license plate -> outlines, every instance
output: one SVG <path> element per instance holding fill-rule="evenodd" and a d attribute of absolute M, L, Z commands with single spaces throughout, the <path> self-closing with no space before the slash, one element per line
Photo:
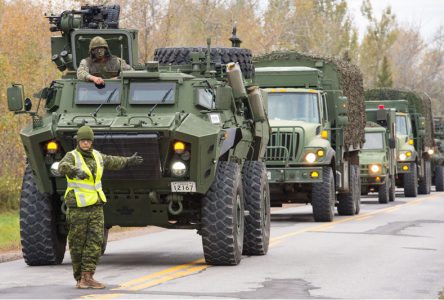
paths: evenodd
<path fill-rule="evenodd" d="M 196 192 L 196 183 L 194 182 L 171 182 L 171 190 L 172 192 L 183 193 L 192 192 Z"/>

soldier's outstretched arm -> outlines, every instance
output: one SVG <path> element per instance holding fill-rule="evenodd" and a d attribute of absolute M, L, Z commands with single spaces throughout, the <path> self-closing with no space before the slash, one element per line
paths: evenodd
<path fill-rule="evenodd" d="M 122 169 L 126 167 L 128 163 L 128 157 L 116 156 L 102 154 L 102 158 L 104 163 L 104 169 L 113 170 L 118 170 Z"/>
<path fill-rule="evenodd" d="M 66 175 L 71 178 L 73 178 L 76 176 L 77 168 L 75 167 L 75 163 L 74 156 L 70 153 L 69 152 L 65 154 L 64 158 L 60 161 L 59 165 L 58 170 L 61 175 Z"/>
<path fill-rule="evenodd" d="M 89 72 L 89 68 L 85 59 L 82 59 L 79 66 L 77 70 L 77 79 L 85 81 L 90 81 L 91 74 Z"/>

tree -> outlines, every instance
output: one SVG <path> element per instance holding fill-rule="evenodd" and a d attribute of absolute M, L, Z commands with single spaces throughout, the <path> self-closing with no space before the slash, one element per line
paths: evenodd
<path fill-rule="evenodd" d="M 384 56 L 382 63 L 381 70 L 377 77 L 377 82 L 376 86 L 379 87 L 392 87 L 393 83 L 392 76 L 389 63 L 387 57 L 388 56 Z"/>

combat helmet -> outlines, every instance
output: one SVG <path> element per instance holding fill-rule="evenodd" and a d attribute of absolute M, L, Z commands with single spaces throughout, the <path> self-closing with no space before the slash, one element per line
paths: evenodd
<path fill-rule="evenodd" d="M 94 48 L 102 47 L 106 48 L 107 52 L 109 52 L 109 48 L 108 44 L 105 39 L 99 36 L 95 36 L 91 41 L 89 45 L 89 50 L 90 54 L 91 52 Z"/>

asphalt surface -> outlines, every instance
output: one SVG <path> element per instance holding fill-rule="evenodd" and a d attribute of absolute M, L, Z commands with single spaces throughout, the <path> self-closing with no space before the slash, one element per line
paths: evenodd
<path fill-rule="evenodd" d="M 164 230 L 110 242 L 96 272 L 95 278 L 107 284 L 106 290 L 80 290 L 75 288 L 68 252 L 62 265 L 38 267 L 29 267 L 22 260 L 0 263 L 0 298 L 11 298 L 116 299 L 165 298 L 271 299 L 320 298 L 437 298 L 444 287 L 444 193 L 434 193 L 414 198 L 403 198 L 399 192 L 396 201 L 389 204 L 378 204 L 376 195 L 363 197 L 360 215 L 349 217 L 336 215 L 333 223 L 313 223 L 310 205 L 273 210 L 272 218 L 272 234 L 270 250 L 266 256 L 244 257 L 240 265 L 228 267 L 209 266 L 204 263 L 200 236 L 195 231 L 183 230 Z"/>

